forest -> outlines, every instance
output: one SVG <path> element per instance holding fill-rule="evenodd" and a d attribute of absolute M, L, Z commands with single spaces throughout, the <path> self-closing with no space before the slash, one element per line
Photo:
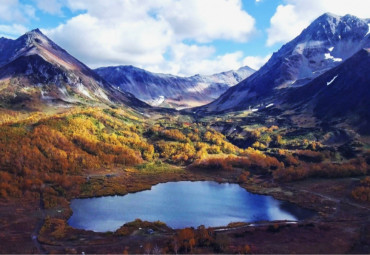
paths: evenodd
<path fill-rule="evenodd" d="M 358 141 L 353 141 L 345 147 L 336 147 L 325 145 L 311 135 L 290 135 L 296 131 L 289 130 L 286 126 L 268 125 L 243 125 L 238 134 L 221 133 L 214 125 L 219 120 L 203 121 L 190 115 L 159 114 L 154 118 L 148 118 L 133 110 L 105 107 L 76 107 L 71 109 L 49 113 L 45 112 L 23 113 L 8 110 L 1 115 L 0 134 L 0 200 L 6 203 L 20 199 L 35 202 L 39 201 L 46 210 L 64 210 L 59 216 L 49 215 L 45 218 L 38 238 L 45 243 L 62 241 L 74 234 L 74 230 L 66 224 L 71 212 L 68 202 L 74 198 L 123 194 L 150 188 L 153 184 L 169 180 L 176 180 L 205 178 L 220 181 L 224 178 L 258 192 L 263 187 L 278 187 L 304 180 L 317 179 L 325 179 L 329 180 L 352 177 L 360 178 L 361 181 L 351 187 L 350 194 L 351 198 L 362 203 L 370 202 L 370 182 L 369 178 L 370 152 L 366 145 Z M 196 251 L 247 253 L 255 252 L 253 246 L 248 243 L 230 249 L 213 230 L 201 226 L 197 229 L 189 228 L 175 231 L 170 240 L 161 245 L 161 252 L 178 253 L 192 253 Z M 137 222 L 127 223 L 114 233 L 116 237 L 132 235 L 138 227 L 156 229 L 160 232 L 166 233 L 171 230 L 163 223 L 145 223 L 138 218 Z M 148 245 L 147 250 L 153 251 L 158 248 L 152 243 Z"/>
<path fill-rule="evenodd" d="M 25 195 L 36 196 L 45 185 L 58 194 L 78 195 L 84 184 L 82 174 L 87 170 L 114 167 L 136 167 L 146 163 L 157 162 L 183 166 L 194 171 L 198 169 L 210 171 L 232 171 L 241 168 L 240 181 L 255 175 L 267 175 L 279 182 L 287 182 L 317 177 L 334 178 L 353 176 L 365 176 L 369 172 L 370 150 L 365 150 L 350 159 L 316 141 L 301 139 L 287 140 L 279 132 L 279 126 L 260 127 L 248 132 L 253 145 L 245 149 L 240 148 L 228 141 L 226 137 L 209 126 L 198 123 L 183 122 L 172 116 L 164 116 L 154 121 L 150 121 L 132 112 L 115 109 L 87 109 L 75 109 L 65 112 L 51 115 L 36 113 L 18 121 L 16 117 L 3 119 L 0 129 L 0 194 L 2 198 L 23 196 Z M 353 195 L 356 199 L 369 200 L 369 182 L 365 178 L 360 187 L 354 188 Z"/>

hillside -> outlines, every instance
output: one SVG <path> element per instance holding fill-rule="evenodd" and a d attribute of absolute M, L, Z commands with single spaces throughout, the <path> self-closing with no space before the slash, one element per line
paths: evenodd
<path fill-rule="evenodd" d="M 370 58 L 369 49 L 363 49 L 336 67 L 328 71 L 301 88 L 295 89 L 290 92 L 287 97 L 285 108 L 296 108 L 297 113 L 311 114 L 317 118 L 332 125 L 336 123 L 347 123 L 358 129 L 360 133 L 370 135 L 370 103 L 368 99 L 370 96 L 370 72 L 369 74 Z"/>
<path fill-rule="evenodd" d="M 1 38 L 0 43 L 0 98 L 2 99 L 3 107 L 17 107 L 36 108 L 46 104 L 50 105 L 91 104 L 113 104 L 115 103 L 127 105 L 134 107 L 148 107 L 146 104 L 138 100 L 130 94 L 119 91 L 85 65 L 69 54 L 36 29 L 27 33 L 15 40 Z"/>

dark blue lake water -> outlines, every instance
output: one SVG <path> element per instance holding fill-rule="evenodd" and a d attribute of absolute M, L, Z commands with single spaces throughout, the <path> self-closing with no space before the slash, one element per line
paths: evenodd
<path fill-rule="evenodd" d="M 253 222 L 265 220 L 300 220 L 313 214 L 311 212 L 289 203 L 277 200 L 269 196 L 258 195 L 250 193 L 236 184 L 220 184 L 215 182 L 203 181 L 193 182 L 183 181 L 181 182 L 170 182 L 156 185 L 150 190 L 119 196 L 111 196 L 82 199 L 75 199 L 71 201 L 72 215 L 68 222 L 70 226 L 80 229 L 91 230 L 98 232 L 114 231 L 124 224 L 138 218 L 148 221 L 161 221 L 173 228 L 196 227 L 200 225 L 211 226 L 224 226 L 232 222 Z"/>

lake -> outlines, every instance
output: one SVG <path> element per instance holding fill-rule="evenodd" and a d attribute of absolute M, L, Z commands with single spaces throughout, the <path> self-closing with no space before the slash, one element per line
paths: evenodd
<path fill-rule="evenodd" d="M 80 229 L 91 230 L 98 232 L 115 231 L 125 223 L 133 221 L 138 218 L 148 221 L 161 221 L 173 228 L 196 227 L 200 225 L 211 226 L 225 226 L 231 222 L 249 222 L 281 220 L 297 221 L 312 215 L 312 211 L 307 210 L 290 203 L 277 200 L 270 196 L 259 195 L 250 193 L 237 184 L 231 184 L 203 181 L 192 182 L 187 181 L 163 183 L 153 186 L 151 190 L 147 190 L 122 196 L 111 196 L 81 199 L 73 199 L 70 204 L 73 214 L 68 222 L 70 226 Z"/>

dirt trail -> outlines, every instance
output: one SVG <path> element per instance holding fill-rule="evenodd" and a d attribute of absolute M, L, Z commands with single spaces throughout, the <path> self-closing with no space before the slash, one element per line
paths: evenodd
<path fill-rule="evenodd" d="M 333 202 L 338 203 L 336 204 L 342 203 L 347 204 L 351 206 L 356 207 L 359 209 L 370 210 L 370 208 L 365 206 L 360 205 L 356 203 L 351 202 L 347 200 L 342 200 L 326 195 L 316 192 L 303 189 L 300 190 L 300 191 L 308 193 L 313 194 L 320 197 Z"/>
<path fill-rule="evenodd" d="M 47 251 L 46 251 L 38 240 L 38 236 L 41 229 L 44 224 L 46 216 L 46 213 L 44 207 L 43 197 L 43 193 L 41 191 L 40 196 L 40 201 L 39 206 L 40 214 L 40 218 L 34 230 L 31 235 L 32 241 L 37 249 L 37 252 L 40 254 L 47 254 Z"/>

